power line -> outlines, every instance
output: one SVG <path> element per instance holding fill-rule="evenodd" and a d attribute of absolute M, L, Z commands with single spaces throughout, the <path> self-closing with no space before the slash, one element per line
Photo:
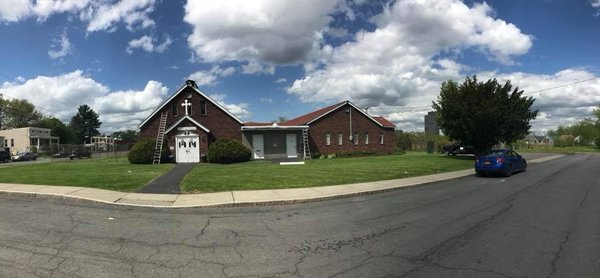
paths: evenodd
<path fill-rule="evenodd" d="M 542 92 L 556 89 L 570 86 L 598 79 L 600 79 L 600 75 L 596 77 L 590 78 L 573 82 L 552 87 L 538 90 L 537 91 L 529 92 L 524 93 L 523 95 L 527 95 L 534 94 Z M 401 110 L 418 109 L 431 108 L 431 106 L 385 106 L 381 107 L 369 107 L 369 109 L 380 110 Z"/>
<path fill-rule="evenodd" d="M 549 88 L 539 90 L 531 92 L 525 93 L 524 94 L 524 95 L 533 94 L 546 91 L 564 87 L 567 87 L 573 85 L 590 81 L 597 79 L 600 79 L 600 76 L 596 77 L 595 77 L 583 80 L 577 81 L 570 83 L 557 86 Z"/>

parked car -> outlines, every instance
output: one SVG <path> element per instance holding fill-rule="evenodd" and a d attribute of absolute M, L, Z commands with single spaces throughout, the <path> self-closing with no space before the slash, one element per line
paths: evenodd
<path fill-rule="evenodd" d="M 51 156 L 54 158 L 65 158 L 70 156 L 71 152 L 67 151 L 62 151 L 64 152 L 55 153 Z"/>
<path fill-rule="evenodd" d="M 478 175 L 495 174 L 501 174 L 508 177 L 509 176 L 516 172 L 526 171 L 527 167 L 527 162 L 523 157 L 514 151 L 509 149 L 497 149 L 489 152 L 484 155 L 477 158 L 475 164 L 475 170 Z"/>
<path fill-rule="evenodd" d="M 38 156 L 36 153 L 28 152 L 21 152 L 23 153 L 18 153 L 11 158 L 12 161 L 24 161 L 35 160 L 39 157 Z"/>
<path fill-rule="evenodd" d="M 445 152 L 449 155 L 466 154 L 475 154 L 474 148 L 472 146 L 468 146 L 461 144 L 454 144 L 452 145 L 443 147 L 444 152 Z"/>
<path fill-rule="evenodd" d="M 5 151 L 0 151 L 0 161 L 4 162 L 5 163 L 9 162 L 11 160 L 11 156 L 10 156 L 9 152 Z"/>
<path fill-rule="evenodd" d="M 86 157 L 91 158 L 91 153 L 89 150 L 82 148 L 80 149 L 75 149 L 70 153 L 69 157 L 72 161 L 75 158 L 81 159 L 82 157 Z"/>

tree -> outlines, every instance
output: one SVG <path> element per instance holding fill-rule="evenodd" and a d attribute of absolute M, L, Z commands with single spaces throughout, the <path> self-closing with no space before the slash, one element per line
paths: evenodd
<path fill-rule="evenodd" d="M 43 117 L 42 113 L 36 110 L 34 105 L 28 101 L 23 99 L 13 99 L 11 100 L 2 98 L 0 94 L 0 128 L 4 129 L 13 128 L 19 128 L 23 127 L 36 126 L 37 124 Z"/>
<path fill-rule="evenodd" d="M 112 134 L 113 139 L 128 142 L 137 142 L 139 135 L 137 131 L 133 130 L 126 130 L 124 131 L 117 131 Z"/>
<path fill-rule="evenodd" d="M 62 122 L 58 119 L 54 117 L 44 117 L 37 125 L 38 127 L 47 128 L 51 129 L 51 135 L 59 137 L 60 143 L 64 144 L 68 144 L 75 143 L 77 141 L 75 132 Z"/>
<path fill-rule="evenodd" d="M 441 92 L 437 99 L 437 104 L 434 100 L 432 108 L 436 111 L 438 124 L 442 130 L 450 139 L 460 141 L 464 144 L 472 145 L 478 154 L 500 142 L 509 144 L 525 137 L 531 127 L 529 122 L 537 116 L 538 110 L 532 111 L 531 108 L 535 100 L 531 97 L 523 97 L 523 90 L 519 91 L 517 87 L 513 89 L 509 80 L 503 85 L 499 84 L 496 79 L 491 79 L 486 82 L 478 82 L 476 76 L 467 77 L 461 85 L 451 80 L 444 82 L 441 87 Z"/>
<path fill-rule="evenodd" d="M 75 132 L 77 139 L 79 143 L 83 142 L 84 143 L 92 137 L 100 134 L 98 130 L 102 123 L 99 121 L 99 117 L 97 113 L 87 105 L 84 104 L 78 107 L 78 113 L 72 117 L 69 127 Z"/>

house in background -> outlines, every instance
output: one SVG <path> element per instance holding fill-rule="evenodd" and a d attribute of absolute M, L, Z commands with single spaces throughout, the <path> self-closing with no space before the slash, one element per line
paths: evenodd
<path fill-rule="evenodd" d="M 59 137 L 53 136 L 51 134 L 51 130 L 46 128 L 30 127 L 25 127 L 23 128 L 10 129 L 4 130 L 0 130 L 0 136 L 4 137 L 5 147 L 10 148 L 11 153 L 14 154 L 21 152 L 32 151 L 34 147 L 39 152 L 50 152 L 58 148 L 60 144 Z"/>
<path fill-rule="evenodd" d="M 139 125 L 141 138 L 163 139 L 177 163 L 198 163 L 207 152 L 210 144 L 219 139 L 231 139 L 238 140 L 251 149 L 253 159 L 304 159 L 315 153 L 324 154 L 351 152 L 392 153 L 395 147 L 394 124 L 382 117 L 372 116 L 349 101 L 338 103 L 282 123 L 271 123 L 243 122 L 222 106 L 199 90 L 194 81 L 188 80 L 185 84 L 154 111 Z"/>
<path fill-rule="evenodd" d="M 103 152 L 110 151 L 114 150 L 114 142 L 115 140 L 110 136 L 92 136 L 91 139 L 91 147 L 93 151 L 101 151 Z"/>

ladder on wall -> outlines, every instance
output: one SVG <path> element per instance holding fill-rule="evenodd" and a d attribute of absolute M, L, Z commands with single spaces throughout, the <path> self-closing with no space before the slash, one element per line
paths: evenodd
<path fill-rule="evenodd" d="M 160 164 L 161 157 L 165 131 L 168 112 L 163 112 L 161 115 L 160 122 L 158 130 L 158 132 L 156 140 L 155 151 L 153 159 L 153 164 Z"/>
<path fill-rule="evenodd" d="M 308 129 L 304 129 L 302 130 L 303 142 L 303 147 L 304 159 L 311 159 L 311 155 L 309 146 Z"/>

